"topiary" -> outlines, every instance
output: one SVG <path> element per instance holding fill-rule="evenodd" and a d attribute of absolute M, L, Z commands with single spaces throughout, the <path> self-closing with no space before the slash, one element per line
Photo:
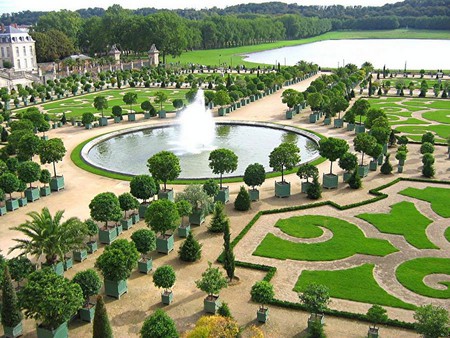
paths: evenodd
<path fill-rule="evenodd" d="M 420 149 L 420 153 L 423 154 L 430 153 L 430 154 L 434 153 L 434 148 L 433 144 L 428 142 L 424 142 L 421 146 Z"/>
<path fill-rule="evenodd" d="M 217 195 L 219 191 L 219 187 L 218 183 L 216 183 L 214 179 L 208 179 L 203 185 L 203 190 L 209 195 L 207 196 L 213 197 Z"/>
<path fill-rule="evenodd" d="M 189 233 L 186 239 L 180 247 L 179 252 L 178 250 L 180 260 L 188 262 L 194 262 L 201 258 L 202 245 L 195 239 L 191 231 Z"/>
<path fill-rule="evenodd" d="M 358 189 L 362 187 L 362 182 L 358 172 L 358 170 L 359 169 L 355 168 L 351 176 L 348 181 L 350 188 L 354 189 Z"/>
<path fill-rule="evenodd" d="M 427 164 L 434 164 L 435 160 L 434 156 L 432 155 L 434 154 L 427 153 L 425 154 L 424 154 L 422 158 L 422 162 L 424 165 Z"/>
<path fill-rule="evenodd" d="M 2 301 L 1 314 L 1 321 L 2 325 L 8 327 L 12 328 L 18 325 L 22 321 L 23 317 L 22 313 L 20 310 L 16 293 L 12 283 L 11 277 L 9 273 L 8 267 L 6 266 L 3 273 Z"/>
<path fill-rule="evenodd" d="M 163 288 L 165 292 L 171 292 L 171 290 L 170 290 L 173 286 L 176 280 L 176 277 L 175 272 L 172 266 L 168 265 L 164 265 L 162 266 L 157 268 L 154 273 L 153 276 L 153 282 L 155 286 L 159 288 Z"/>
<path fill-rule="evenodd" d="M 428 162 L 426 163 L 425 163 L 422 169 L 422 175 L 428 178 L 430 178 L 434 176 L 435 174 L 435 169 L 433 164 L 429 162 Z"/>
<path fill-rule="evenodd" d="M 175 338 L 179 337 L 176 327 L 175 323 L 162 309 L 157 309 L 154 313 L 145 320 L 141 330 L 140 334 L 142 338 Z"/>
<path fill-rule="evenodd" d="M 391 165 L 389 160 L 390 154 L 387 154 L 386 153 L 384 162 L 380 169 L 381 173 L 386 175 L 391 174 L 393 169 L 392 165 Z"/>
<path fill-rule="evenodd" d="M 78 284 L 81 288 L 85 302 L 84 306 L 87 307 L 89 304 L 90 297 L 95 295 L 99 292 L 102 285 L 100 278 L 95 270 L 91 269 L 86 270 L 82 271 L 76 273 L 71 282 Z"/>
<path fill-rule="evenodd" d="M 226 223 L 227 221 L 228 223 L 228 218 L 224 212 L 224 204 L 219 201 L 215 203 L 214 210 L 210 225 L 208 228 L 209 231 L 216 233 L 223 232 L 224 227 Z"/>
<path fill-rule="evenodd" d="M 426 142 L 430 143 L 434 145 L 435 143 L 435 138 L 434 134 L 430 132 L 427 132 L 423 134 L 421 140 L 422 143 L 426 143 Z"/>
<path fill-rule="evenodd" d="M 225 302 L 223 302 L 218 309 L 218 310 L 217 314 L 223 317 L 233 318 L 233 316 L 232 316 L 229 308 L 227 303 Z"/>
<path fill-rule="evenodd" d="M 321 198 L 322 188 L 319 182 L 318 177 L 316 174 L 313 178 L 313 181 L 311 187 L 310 185 L 307 191 L 307 197 L 310 199 L 314 199 L 316 200 Z"/>
<path fill-rule="evenodd" d="M 148 229 L 140 229 L 136 231 L 131 235 L 131 238 L 135 245 L 138 252 L 141 253 L 143 259 L 145 259 L 145 255 L 149 252 L 155 250 L 156 246 L 156 236 L 154 232 L 152 230 Z"/>
<path fill-rule="evenodd" d="M 243 185 L 242 185 L 234 203 L 234 206 L 235 210 L 242 211 L 247 211 L 250 209 L 251 205 L 250 197 L 248 192 Z"/>
<path fill-rule="evenodd" d="M 106 308 L 102 296 L 98 294 L 97 300 L 94 317 L 93 324 L 93 338 L 113 338 L 112 329 L 108 317 Z"/>

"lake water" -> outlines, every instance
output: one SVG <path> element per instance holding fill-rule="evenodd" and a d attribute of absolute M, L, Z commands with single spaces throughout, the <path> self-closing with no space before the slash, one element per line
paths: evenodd
<path fill-rule="evenodd" d="M 359 67 L 366 61 L 371 62 L 375 68 L 382 69 L 384 65 L 391 70 L 403 70 L 406 62 L 406 68 L 415 70 L 426 69 L 435 70 L 439 69 L 450 70 L 450 40 L 401 39 L 361 39 L 359 40 L 328 40 L 302 45 L 282 48 L 249 54 L 245 61 L 269 64 L 294 65 L 301 60 L 315 63 L 322 67 L 337 67 L 343 64 L 353 63 Z"/>

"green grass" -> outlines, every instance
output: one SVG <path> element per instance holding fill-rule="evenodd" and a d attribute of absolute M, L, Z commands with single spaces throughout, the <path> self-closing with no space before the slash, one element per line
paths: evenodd
<path fill-rule="evenodd" d="M 279 259 L 288 259 L 312 261 L 326 261 L 343 259 L 357 254 L 361 254 L 379 256 L 385 256 L 398 250 L 387 241 L 381 239 L 367 238 L 357 226 L 341 219 L 330 217 L 309 215 L 307 216 L 294 217 L 293 222 L 297 222 L 300 224 L 310 224 L 324 227 L 333 232 L 333 236 L 330 240 L 320 243 L 296 243 L 282 239 L 270 233 L 263 239 L 253 254 L 253 255 Z"/>
<path fill-rule="evenodd" d="M 450 33 L 446 31 L 420 30 L 404 29 L 396 30 L 364 31 L 334 31 L 318 36 L 310 38 L 298 40 L 288 40 L 256 45 L 228 48 L 208 50 L 202 50 L 187 52 L 176 58 L 168 57 L 166 62 L 180 62 L 181 64 L 194 63 L 198 63 L 204 65 L 217 65 L 220 63 L 225 63 L 228 65 L 244 64 L 253 67 L 258 64 L 245 61 L 244 56 L 250 53 L 279 48 L 304 44 L 327 40 L 352 39 L 446 39 L 450 39 Z M 299 61 L 302 59 L 299 56 Z"/>
<path fill-rule="evenodd" d="M 315 225 L 311 223 L 299 223 L 296 218 L 290 218 L 286 219 L 278 220 L 274 227 L 278 227 L 283 232 L 291 236 L 299 238 L 315 238 L 319 237 L 323 235 L 323 230 Z"/>
<path fill-rule="evenodd" d="M 399 192 L 399 194 L 406 196 L 412 197 L 421 200 L 426 201 L 431 203 L 431 207 L 435 213 L 445 218 L 450 218 L 450 209 L 449 205 L 450 197 L 450 189 L 446 188 L 431 187 L 427 187 L 424 189 L 408 188 Z"/>
<path fill-rule="evenodd" d="M 443 274 L 450 275 L 450 259 L 446 258 L 418 258 L 405 262 L 399 266 L 396 271 L 396 277 L 401 284 L 408 289 L 418 294 L 428 297 L 446 299 L 450 299 L 450 282 L 446 281 L 438 282 L 448 288 L 444 290 L 438 290 L 425 285 L 423 281 L 424 277 L 431 274 Z"/>
<path fill-rule="evenodd" d="M 405 120 L 398 120 L 391 122 L 391 120 L 389 117 L 390 124 L 393 125 L 416 125 L 420 124 L 424 125 L 425 124 L 429 124 L 429 122 L 428 122 L 414 118 L 409 118 Z"/>
<path fill-rule="evenodd" d="M 386 292 L 383 288 L 379 286 L 373 276 L 374 264 L 365 264 L 360 266 L 344 270 L 330 271 L 312 271 L 306 270 L 302 272 L 294 288 L 295 292 L 302 292 L 309 283 L 316 283 L 328 286 L 331 297 L 366 303 L 414 310 L 416 306 L 404 302 Z"/>
<path fill-rule="evenodd" d="M 433 222 L 424 216 L 418 211 L 413 203 L 404 201 L 391 206 L 391 212 L 388 214 L 377 213 L 373 214 L 366 213 L 355 216 L 373 224 L 380 232 L 404 236 L 405 240 L 412 245 L 419 249 L 438 249 L 428 238 L 426 234 L 427 226 Z"/>
<path fill-rule="evenodd" d="M 444 124 L 450 124 L 450 110 L 446 110 L 442 109 L 442 110 L 426 112 L 425 111 L 422 115 L 425 119 L 438 122 Z M 450 101 L 447 106 L 450 107 Z"/>
<path fill-rule="evenodd" d="M 419 135 L 421 135 L 420 136 L 429 131 L 435 133 L 438 137 L 442 139 L 446 139 L 450 134 L 450 125 L 434 125 L 420 126 L 412 125 L 410 126 L 402 126 L 394 128 L 396 129 L 396 130 L 406 134 L 407 138 L 411 136 L 407 134 Z M 419 137 L 420 141 L 421 137 Z"/>
<path fill-rule="evenodd" d="M 450 227 L 448 227 L 445 232 L 444 235 L 448 242 L 450 242 Z"/>

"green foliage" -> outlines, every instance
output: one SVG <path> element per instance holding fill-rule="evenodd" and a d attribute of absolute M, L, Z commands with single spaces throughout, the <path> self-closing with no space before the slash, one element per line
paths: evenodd
<path fill-rule="evenodd" d="M 247 211 L 250 209 L 251 205 L 250 197 L 248 192 L 247 191 L 244 186 L 241 186 L 238 194 L 234 203 L 234 206 L 235 210 L 242 211 Z"/>
<path fill-rule="evenodd" d="M 230 281 L 232 281 L 234 277 L 235 271 L 235 257 L 233 251 L 233 247 L 231 246 L 230 239 L 231 237 L 229 221 L 224 226 L 224 232 L 223 236 L 224 242 L 224 250 L 222 255 L 223 257 L 223 266 L 225 270 Z"/>
<path fill-rule="evenodd" d="M 364 123 L 366 128 L 371 129 L 374 125 L 376 120 L 380 118 L 380 117 L 386 119 L 387 119 L 385 112 L 382 109 L 374 107 L 370 107 L 372 108 L 369 108 L 366 115 L 366 119 Z"/>
<path fill-rule="evenodd" d="M 355 137 L 353 141 L 354 143 L 354 147 L 355 151 L 359 152 L 362 154 L 361 161 L 361 165 L 364 165 L 364 154 L 366 154 L 370 153 L 372 149 L 376 146 L 377 142 L 375 138 L 372 136 L 366 133 L 360 133 Z"/>
<path fill-rule="evenodd" d="M 397 151 L 396 156 L 395 156 L 397 160 L 401 161 L 405 161 L 407 157 L 407 153 L 404 151 Z"/>
<path fill-rule="evenodd" d="M 82 114 L 82 120 L 81 120 L 83 125 L 86 125 L 91 124 L 95 121 L 95 117 L 93 113 L 87 112 L 86 112 Z"/>
<path fill-rule="evenodd" d="M 238 158 L 234 152 L 228 149 L 221 148 L 212 151 L 209 156 L 209 166 L 214 174 L 220 174 L 220 189 L 222 189 L 222 175 L 225 173 L 229 173 L 234 172 L 237 168 Z"/>
<path fill-rule="evenodd" d="M 313 180 L 312 185 L 308 188 L 307 192 L 307 196 L 309 199 L 313 199 L 316 200 L 321 198 L 322 196 L 322 188 L 319 182 L 318 177 L 316 174 L 313 178 Z"/>
<path fill-rule="evenodd" d="M 51 329 L 55 329 L 62 324 L 70 319 L 73 314 L 83 305 L 83 296 L 82 291 L 79 285 L 71 282 L 63 277 L 58 275 L 50 269 L 45 269 L 34 272 L 29 276 L 27 284 L 23 287 L 19 295 L 19 303 L 24 310 L 26 318 L 32 318 L 41 323 L 44 328 Z"/>
<path fill-rule="evenodd" d="M 89 205 L 90 211 L 90 215 L 95 221 L 104 222 L 107 227 L 109 221 L 118 221 L 121 217 L 121 211 L 119 201 L 117 197 L 114 193 L 108 192 L 97 194 L 92 200 Z"/>
<path fill-rule="evenodd" d="M 19 164 L 17 172 L 18 174 L 18 178 L 24 182 L 30 184 L 30 189 L 31 187 L 31 183 L 32 183 L 38 180 L 40 175 L 41 170 L 39 164 L 36 163 L 31 161 L 27 161 Z"/>
<path fill-rule="evenodd" d="M 318 176 L 319 172 L 316 166 L 313 165 L 309 163 L 306 163 L 298 167 L 297 176 L 301 179 L 306 179 L 307 183 L 308 182 L 310 178 L 315 178 L 313 177 Z"/>
<path fill-rule="evenodd" d="M 390 155 L 391 154 L 387 154 L 386 153 L 384 162 L 382 165 L 380 170 L 382 174 L 387 175 L 391 174 L 393 169 L 392 165 L 391 164 L 389 159 Z"/>
<path fill-rule="evenodd" d="M 214 179 L 209 179 L 203 184 L 203 188 L 204 190 L 208 195 L 208 196 L 212 197 L 216 196 L 219 192 L 220 189 L 218 184 L 216 183 Z"/>
<path fill-rule="evenodd" d="M 201 258 L 202 245 L 195 239 L 191 231 L 189 233 L 186 239 L 180 247 L 180 248 L 178 252 L 180 260 L 188 262 L 194 262 Z"/>
<path fill-rule="evenodd" d="M 39 149 L 42 143 L 43 143 L 41 139 L 37 136 L 33 134 L 24 134 L 20 139 L 16 150 L 18 159 L 23 160 L 31 160 L 33 156 L 39 152 Z"/>
<path fill-rule="evenodd" d="M 156 184 L 154 180 L 151 176 L 147 175 L 138 175 L 133 177 L 133 178 L 130 182 L 130 191 L 133 196 L 139 199 L 141 199 L 145 202 L 152 197 L 157 193 L 157 189 Z"/>
<path fill-rule="evenodd" d="M 126 280 L 131 275 L 131 271 L 137 266 L 137 261 L 139 257 L 139 254 L 134 243 L 130 242 L 125 239 L 118 239 L 110 245 L 106 247 L 104 252 L 98 257 L 94 267 L 99 268 L 106 280 L 115 281 Z"/>
<path fill-rule="evenodd" d="M 149 252 L 155 250 L 156 246 L 156 238 L 155 234 L 152 230 L 148 229 L 140 229 L 136 231 L 131 235 L 131 238 L 135 245 L 138 252 L 139 252 L 143 255 L 145 255 Z"/>
<path fill-rule="evenodd" d="M 16 293 L 12 283 L 11 276 L 10 277 L 8 266 L 6 266 L 3 271 L 2 292 L 1 322 L 3 326 L 14 327 L 20 323 L 23 318 L 22 312 L 20 310 Z"/>
<path fill-rule="evenodd" d="M 450 324 L 449 313 L 445 308 L 434 306 L 430 304 L 428 305 L 422 306 L 417 309 L 414 315 L 414 319 L 416 320 L 415 327 L 416 331 L 421 334 L 426 338 L 432 338 L 445 337 L 449 335 L 450 331 Z"/>
<path fill-rule="evenodd" d="M 355 189 L 360 189 L 362 186 L 362 181 L 359 175 L 357 166 L 355 168 L 351 176 L 348 181 L 350 188 Z"/>
<path fill-rule="evenodd" d="M 108 317 L 107 311 L 104 302 L 102 295 L 98 295 L 97 300 L 94 317 L 93 324 L 93 338 L 113 338 L 112 329 Z"/>
<path fill-rule="evenodd" d="M 435 163 L 435 159 L 433 154 L 427 153 L 425 154 L 424 154 L 422 158 L 422 162 L 425 166 L 425 164 L 431 165 Z"/>
<path fill-rule="evenodd" d="M 275 295 L 274 291 L 273 286 L 271 283 L 263 280 L 264 281 L 259 281 L 257 282 L 252 286 L 250 294 L 251 294 L 251 299 L 256 302 L 261 304 L 261 307 L 264 308 L 264 305 L 268 304 L 271 302 Z"/>
<path fill-rule="evenodd" d="M 215 233 L 223 232 L 226 225 L 229 224 L 229 220 L 224 211 L 224 204 L 219 201 L 217 202 L 216 202 L 214 206 L 214 210 L 213 214 L 208 230 Z"/>
<path fill-rule="evenodd" d="M 339 159 L 339 164 L 338 162 L 339 167 L 347 172 L 348 172 L 354 169 L 357 165 L 358 164 L 356 155 L 353 154 L 349 152 L 344 153 Z"/>
<path fill-rule="evenodd" d="M 217 314 L 223 317 L 232 318 L 234 318 L 233 317 L 229 308 L 228 304 L 226 302 L 222 302 L 222 303 L 218 309 L 217 313 L 219 313 Z"/>
<path fill-rule="evenodd" d="M 121 107 L 117 105 L 112 107 L 112 115 L 116 117 L 121 117 L 122 115 L 122 111 L 123 111 Z"/>
<path fill-rule="evenodd" d="M 425 163 L 422 169 L 422 175 L 428 178 L 430 178 L 434 176 L 435 174 L 435 169 L 433 164 L 429 162 L 428 162 L 426 163 Z"/>
<path fill-rule="evenodd" d="M 282 143 L 271 152 L 269 156 L 269 163 L 270 167 L 277 171 L 281 171 L 282 175 L 282 182 L 284 182 L 284 170 L 290 170 L 300 162 L 300 150 L 296 144 L 290 143 Z"/>
<path fill-rule="evenodd" d="M 330 162 L 330 175 L 332 172 L 332 163 L 342 156 L 348 151 L 349 147 L 348 143 L 344 140 L 330 137 L 330 138 L 321 139 L 319 142 L 319 152 L 321 156 L 327 158 Z"/>
<path fill-rule="evenodd" d="M 133 113 L 132 106 L 132 105 L 137 103 L 137 94 L 132 92 L 127 92 L 123 97 L 123 102 L 129 105 L 130 105 L 130 113 Z"/>
<path fill-rule="evenodd" d="M 310 338 L 326 338 L 326 336 L 324 330 L 324 325 L 319 321 L 317 320 L 310 323 L 309 323 L 307 336 L 305 337 Z"/>
<path fill-rule="evenodd" d="M 170 200 L 162 199 L 163 200 L 158 200 L 150 204 L 146 211 L 145 216 L 145 221 L 148 226 L 155 232 L 163 236 L 167 231 L 173 231 L 176 229 L 179 216 L 176 204 Z"/>
<path fill-rule="evenodd" d="M 193 184 L 187 186 L 184 191 L 176 195 L 176 201 L 187 200 L 191 205 L 193 210 L 202 210 L 204 211 L 208 209 L 210 202 L 210 198 L 201 185 Z"/>
<path fill-rule="evenodd" d="M 99 230 L 97 225 L 92 219 L 88 219 L 84 222 L 87 228 L 87 235 L 90 237 L 97 235 Z"/>
<path fill-rule="evenodd" d="M 228 284 L 226 279 L 220 271 L 219 268 L 213 268 L 211 262 L 208 262 L 208 267 L 202 274 L 202 279 L 195 281 L 197 288 L 207 293 L 209 296 L 218 295 L 221 289 L 226 288 Z"/>
<path fill-rule="evenodd" d="M 154 155 L 148 159 L 147 166 L 153 178 L 157 181 L 162 181 L 164 184 L 164 190 L 166 190 L 166 184 L 168 180 L 174 180 L 178 177 L 181 172 L 181 168 L 180 166 L 178 157 L 174 153 L 167 151 L 163 151 Z"/>
<path fill-rule="evenodd" d="M 314 313 L 321 313 L 326 310 L 330 300 L 329 290 L 326 286 L 314 283 L 311 283 L 305 287 L 304 291 L 299 295 L 300 301 L 305 305 L 309 312 Z"/>
<path fill-rule="evenodd" d="M 50 183 L 51 178 L 51 174 L 47 169 L 43 169 L 41 172 L 39 180 L 45 186 Z"/>
<path fill-rule="evenodd" d="M 155 93 L 155 97 L 154 101 L 156 104 L 160 104 L 160 110 L 162 110 L 162 104 L 168 100 L 168 95 L 163 91 L 159 91 Z"/>
<path fill-rule="evenodd" d="M 282 96 L 282 102 L 286 104 L 291 109 L 300 102 L 303 98 L 301 95 L 301 93 L 293 89 L 287 89 L 283 91 Z"/>
<path fill-rule="evenodd" d="M 190 103 L 192 103 L 194 101 L 197 94 L 198 90 L 197 88 L 193 88 L 189 90 L 185 95 L 186 100 Z"/>
<path fill-rule="evenodd" d="M 173 286 L 175 284 L 176 278 L 175 272 L 172 266 L 168 265 L 165 265 L 158 267 L 155 271 L 153 275 L 153 282 L 156 287 L 165 289 L 165 291 L 170 291 L 170 290 Z"/>
<path fill-rule="evenodd" d="M 229 104 L 231 101 L 231 99 L 227 91 L 223 90 L 218 90 L 215 95 L 213 99 L 214 104 L 219 106 L 223 106 Z"/>
<path fill-rule="evenodd" d="M 435 138 L 434 134 L 430 132 L 427 132 L 422 135 L 421 143 L 430 143 L 434 145 L 435 143 Z"/>
<path fill-rule="evenodd" d="M 103 111 L 108 108 L 108 101 L 106 97 L 104 96 L 98 96 L 94 98 L 94 102 L 93 104 L 96 109 L 96 110 L 101 111 L 102 116 L 103 118 Z"/>
<path fill-rule="evenodd" d="M 12 193 L 18 190 L 19 186 L 19 179 L 14 174 L 10 173 L 5 173 L 0 176 L 0 189 L 1 189 L 6 193 L 10 194 L 10 199 L 12 199 Z"/>
<path fill-rule="evenodd" d="M 78 284 L 81 288 L 83 296 L 85 300 L 85 306 L 88 306 L 90 297 L 98 294 L 102 286 L 102 283 L 96 271 L 92 269 L 88 269 L 76 273 L 71 282 Z"/>
<path fill-rule="evenodd" d="M 420 149 L 420 153 L 422 154 L 426 154 L 428 153 L 433 154 L 434 152 L 434 148 L 433 144 L 428 142 L 424 142 L 421 146 Z"/>
<path fill-rule="evenodd" d="M 18 284 L 24 279 L 28 277 L 28 275 L 35 271 L 35 267 L 31 261 L 27 258 L 23 256 L 18 256 L 10 259 L 7 263 L 10 272 L 11 278 L 17 282 Z"/>
<path fill-rule="evenodd" d="M 374 326 L 376 328 L 377 324 L 384 323 L 388 320 L 387 312 L 384 308 L 379 305 L 375 304 L 367 311 L 367 317 Z"/>
<path fill-rule="evenodd" d="M 154 313 L 145 320 L 141 330 L 140 334 L 142 338 L 179 338 L 175 323 L 162 309 L 157 309 Z"/>
<path fill-rule="evenodd" d="M 442 217 L 446 218 L 450 218 L 450 210 L 448 207 L 448 201 L 450 198 L 450 188 L 432 187 L 426 187 L 425 189 L 409 188 L 403 190 L 399 192 L 399 194 L 415 198 L 421 200 L 426 201 L 431 203 L 431 207 L 433 211 Z"/>
<path fill-rule="evenodd" d="M 265 179 L 265 171 L 264 166 L 258 163 L 253 163 L 255 164 L 250 164 L 245 170 L 243 179 L 246 185 L 251 186 L 253 190 L 254 188 L 255 190 L 255 186 L 260 186 L 264 183 Z"/>
<path fill-rule="evenodd" d="M 125 218 L 126 216 L 126 212 L 129 210 L 137 209 L 139 207 L 139 203 L 137 199 L 132 195 L 129 193 L 124 193 L 120 195 L 119 194 L 118 199 L 121 210 L 125 212 Z"/>

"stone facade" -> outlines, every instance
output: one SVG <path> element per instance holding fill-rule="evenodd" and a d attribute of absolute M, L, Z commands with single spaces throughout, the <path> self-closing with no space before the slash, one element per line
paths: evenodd
<path fill-rule="evenodd" d="M 155 44 L 152 44 L 152 45 L 148 53 L 149 60 L 150 66 L 158 66 L 159 64 L 159 52 L 156 48 Z"/>
<path fill-rule="evenodd" d="M 0 36 L 0 67 L 4 69 L 4 62 L 9 60 L 15 72 L 19 72 L 23 71 L 28 72 L 35 72 L 37 69 L 35 46 L 35 42 L 31 37 L 26 30 L 19 29 L 14 26 L 1 27 Z"/>

